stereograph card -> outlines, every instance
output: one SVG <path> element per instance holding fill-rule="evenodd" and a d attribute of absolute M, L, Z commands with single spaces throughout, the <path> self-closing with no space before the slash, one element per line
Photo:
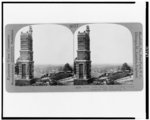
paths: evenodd
<path fill-rule="evenodd" d="M 143 32 L 141 23 L 92 23 L 46 23 L 40 24 L 10 24 L 6 25 L 5 30 L 5 52 L 6 58 L 5 63 L 6 71 L 6 88 L 8 92 L 41 92 L 64 91 L 68 92 L 73 91 L 136 91 L 142 90 L 143 84 L 143 65 L 142 56 L 143 52 L 142 43 L 143 38 L 142 36 Z"/>

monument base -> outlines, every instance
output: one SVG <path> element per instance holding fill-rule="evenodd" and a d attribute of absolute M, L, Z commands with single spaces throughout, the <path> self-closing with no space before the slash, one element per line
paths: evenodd
<path fill-rule="evenodd" d="M 26 86 L 30 85 L 30 80 L 26 80 L 22 79 L 23 80 L 15 80 L 15 85 L 18 86 Z"/>
<path fill-rule="evenodd" d="M 74 80 L 74 85 L 87 85 L 88 84 L 88 80 L 76 80 L 78 79 Z"/>

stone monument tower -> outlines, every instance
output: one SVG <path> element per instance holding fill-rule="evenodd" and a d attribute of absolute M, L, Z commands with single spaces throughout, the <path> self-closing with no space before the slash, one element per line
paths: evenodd
<path fill-rule="evenodd" d="M 32 34 L 33 30 L 32 32 L 32 28 L 30 25 L 29 30 L 30 31 L 24 32 L 26 33 L 21 32 L 20 41 L 21 39 L 21 45 L 20 56 L 17 61 L 18 62 L 19 70 L 19 79 L 22 80 L 28 80 L 28 81 L 32 79 L 34 77 L 33 73 L 34 75 L 33 71 L 34 73 L 34 68 L 33 53 L 33 45 Z"/>
<path fill-rule="evenodd" d="M 89 37 L 90 31 L 89 26 L 86 26 L 86 31 L 82 32 L 78 32 L 78 43 L 77 58 L 76 58 L 74 63 L 75 63 L 74 67 L 75 67 L 76 80 L 75 80 L 74 84 L 87 84 L 87 82 L 91 77 L 91 67 L 90 52 L 90 35 Z"/>

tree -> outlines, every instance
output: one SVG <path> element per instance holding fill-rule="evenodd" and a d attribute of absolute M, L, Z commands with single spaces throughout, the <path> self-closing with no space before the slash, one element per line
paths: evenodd
<path fill-rule="evenodd" d="M 70 67 L 69 63 L 66 63 L 63 68 L 63 71 L 66 72 L 72 72 L 73 70 L 71 66 Z"/>
<path fill-rule="evenodd" d="M 126 63 L 124 63 L 121 68 L 122 71 L 131 71 L 131 70 L 130 66 Z"/>

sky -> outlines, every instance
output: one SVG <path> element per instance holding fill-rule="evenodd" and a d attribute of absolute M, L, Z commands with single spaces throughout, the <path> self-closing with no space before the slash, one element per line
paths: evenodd
<path fill-rule="evenodd" d="M 34 64 L 46 64 L 55 65 L 68 63 L 73 64 L 73 60 L 77 55 L 77 35 L 78 31 L 82 32 L 86 29 L 86 25 L 82 26 L 76 30 L 74 34 L 67 28 L 65 26 L 53 24 L 43 24 L 39 25 L 32 25 L 33 31 L 33 54 Z M 90 30 L 90 40 L 91 56 L 92 64 L 122 64 L 125 62 L 132 64 L 133 62 L 133 53 L 132 36 L 129 30 L 123 26 L 115 24 L 89 24 Z M 28 31 L 29 27 L 28 25 L 17 32 L 15 40 L 16 40 L 15 45 L 15 59 L 19 58 L 20 44 L 20 33 Z"/>

